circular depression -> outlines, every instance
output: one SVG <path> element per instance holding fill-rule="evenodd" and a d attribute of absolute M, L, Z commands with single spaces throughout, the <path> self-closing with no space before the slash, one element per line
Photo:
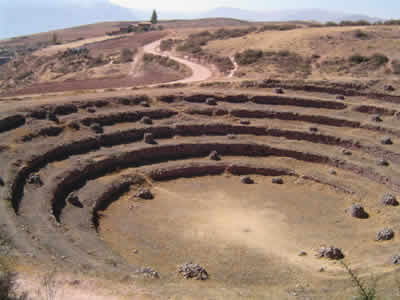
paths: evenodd
<path fill-rule="evenodd" d="M 271 178 L 254 174 L 255 184 L 251 185 L 241 184 L 238 176 L 225 174 L 218 176 L 209 176 L 190 178 L 184 178 L 163 182 L 154 182 L 152 188 L 155 198 L 151 200 L 139 200 L 134 196 L 137 191 L 133 189 L 111 205 L 103 212 L 100 220 L 99 233 L 106 243 L 130 263 L 140 266 L 151 266 L 170 280 L 175 280 L 177 265 L 190 261 L 206 266 L 213 281 L 236 286 L 247 285 L 261 285 L 284 279 L 290 280 L 296 274 L 316 270 L 328 262 L 314 258 L 315 250 L 323 245 L 327 246 L 334 245 L 343 249 L 347 259 L 358 265 L 381 267 L 395 250 L 393 243 L 378 243 L 374 241 L 376 229 L 379 229 L 380 218 L 361 220 L 352 218 L 345 211 L 355 200 L 353 196 L 338 191 L 328 186 L 295 177 L 285 176 L 283 185 L 272 184 Z M 336 272 L 341 268 L 337 265 L 331 267 L 329 271 Z M 297 255 L 303 250 L 309 254 L 304 258 Z"/>

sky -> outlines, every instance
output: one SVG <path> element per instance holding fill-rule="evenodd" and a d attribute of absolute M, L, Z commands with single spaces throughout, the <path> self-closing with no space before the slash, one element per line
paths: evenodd
<path fill-rule="evenodd" d="M 129 7 L 139 9 L 156 9 L 166 11 L 189 11 L 206 10 L 222 6 L 246 9 L 249 10 L 260 10 L 265 11 L 287 9 L 302 9 L 315 8 L 331 10 L 351 13 L 364 14 L 376 17 L 387 18 L 400 18 L 400 0 L 310 0 L 281 0 L 277 1 L 267 0 L 145 0 L 108 0 L 111 2 L 125 7 Z"/>

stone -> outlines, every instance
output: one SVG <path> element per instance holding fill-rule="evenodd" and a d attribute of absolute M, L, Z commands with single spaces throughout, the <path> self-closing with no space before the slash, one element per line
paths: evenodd
<path fill-rule="evenodd" d="M 398 265 L 399 263 L 400 265 L 400 255 L 397 254 L 393 256 L 392 259 L 392 264 Z"/>
<path fill-rule="evenodd" d="M 381 139 L 381 144 L 387 145 L 391 145 L 393 144 L 393 140 L 392 142 L 391 138 L 387 137 L 385 137 Z"/>
<path fill-rule="evenodd" d="M 382 122 L 383 121 L 380 115 L 375 115 L 371 117 L 371 121 L 376 122 Z"/>
<path fill-rule="evenodd" d="M 152 193 L 149 189 L 141 189 L 137 192 L 136 197 L 147 200 L 150 200 L 154 198 L 154 197 Z"/>
<path fill-rule="evenodd" d="M 240 123 L 242 125 L 249 125 L 252 123 L 248 120 L 241 120 Z"/>
<path fill-rule="evenodd" d="M 148 144 L 157 144 L 156 141 L 155 141 L 152 133 L 145 133 L 144 136 L 144 142 Z"/>
<path fill-rule="evenodd" d="M 212 98 L 207 98 L 206 100 L 206 104 L 212 106 L 218 105 L 217 104 L 217 103 L 216 99 Z"/>
<path fill-rule="evenodd" d="M 147 101 L 143 101 L 139 103 L 141 104 L 140 105 L 143 107 L 150 107 L 150 105 Z"/>
<path fill-rule="evenodd" d="M 390 194 L 385 194 L 382 199 L 382 204 L 389 206 L 397 206 L 399 205 L 399 201 L 398 203 L 397 199 L 394 195 Z"/>
<path fill-rule="evenodd" d="M 80 123 L 78 121 L 74 121 L 68 124 L 69 129 L 70 128 L 76 130 L 80 130 Z"/>
<path fill-rule="evenodd" d="M 87 112 L 92 113 L 96 113 L 96 108 L 90 107 L 88 109 L 87 107 Z"/>
<path fill-rule="evenodd" d="M 274 178 L 271 179 L 273 180 L 271 180 L 273 184 L 283 184 L 284 182 L 282 178 L 278 177 Z"/>
<path fill-rule="evenodd" d="M 96 123 L 95 123 L 91 125 L 90 128 L 91 130 L 97 134 L 102 134 L 104 132 L 103 128 L 100 124 Z"/>
<path fill-rule="evenodd" d="M 51 112 L 48 112 L 47 115 L 47 119 L 56 123 L 59 123 L 59 120 L 55 113 Z"/>
<path fill-rule="evenodd" d="M 67 201 L 71 204 L 77 207 L 82 208 L 84 207 L 80 200 L 79 201 L 79 197 L 76 194 L 72 193 L 67 197 Z"/>
<path fill-rule="evenodd" d="M 4 186 L 5 184 L 5 183 L 2 177 L 0 177 L 0 186 Z"/>
<path fill-rule="evenodd" d="M 318 128 L 316 127 L 309 127 L 309 131 L 311 132 L 315 132 L 313 133 L 318 132 Z"/>
<path fill-rule="evenodd" d="M 388 166 L 390 165 L 389 162 L 383 159 L 378 159 L 377 161 L 377 165 L 380 166 Z"/>
<path fill-rule="evenodd" d="M 384 90 L 388 92 L 392 92 L 396 90 L 395 89 L 392 85 L 388 84 L 386 85 L 384 85 Z"/>
<path fill-rule="evenodd" d="M 182 264 L 184 265 L 178 266 L 178 273 L 182 274 L 185 279 L 208 280 L 209 276 L 206 270 L 206 269 L 198 264 L 194 264 L 191 262 L 187 263 Z"/>
<path fill-rule="evenodd" d="M 39 174 L 35 173 L 34 173 L 30 175 L 27 180 L 28 184 L 31 184 L 41 186 L 43 185 L 43 183 Z"/>
<path fill-rule="evenodd" d="M 218 161 L 221 160 L 221 159 L 217 151 L 212 151 L 209 156 L 208 156 L 210 160 Z"/>
<path fill-rule="evenodd" d="M 343 155 L 350 156 L 352 155 L 352 152 L 346 149 L 343 149 L 342 152 Z"/>
<path fill-rule="evenodd" d="M 385 241 L 390 240 L 394 237 L 394 233 L 392 229 L 388 228 L 385 228 L 378 232 L 377 232 L 376 236 L 376 240 L 379 241 Z"/>
<path fill-rule="evenodd" d="M 153 122 L 151 118 L 147 116 L 144 116 L 141 120 L 140 122 L 143 124 L 149 125 L 153 124 Z"/>
<path fill-rule="evenodd" d="M 345 100 L 345 96 L 341 95 L 337 95 L 336 98 L 338 100 Z"/>
<path fill-rule="evenodd" d="M 329 172 L 329 174 L 333 175 L 337 175 L 337 172 L 335 170 L 331 169 Z"/>
<path fill-rule="evenodd" d="M 317 256 L 321 258 L 323 257 L 334 260 L 339 260 L 344 258 L 344 254 L 342 253 L 341 249 L 331 246 L 329 247 L 321 247 L 318 251 L 318 252 Z"/>
<path fill-rule="evenodd" d="M 153 279 L 158 279 L 160 278 L 160 274 L 156 271 L 150 267 L 143 267 L 136 271 L 136 273 L 139 273 L 145 276 L 145 277 L 149 277 Z"/>
<path fill-rule="evenodd" d="M 303 251 L 302 251 L 297 255 L 301 257 L 307 256 L 307 252 Z"/>
<path fill-rule="evenodd" d="M 350 207 L 350 212 L 351 216 L 355 218 L 364 219 L 368 218 L 368 214 L 365 211 L 363 207 L 359 204 L 353 204 L 351 208 Z"/>
<path fill-rule="evenodd" d="M 242 176 L 240 179 L 240 181 L 244 184 L 253 184 L 254 182 L 255 181 L 248 176 Z"/>
<path fill-rule="evenodd" d="M 284 90 L 281 88 L 276 88 L 275 91 L 275 93 L 280 94 L 284 94 Z"/>
<path fill-rule="evenodd" d="M 232 139 L 237 139 L 237 136 L 233 134 L 228 134 L 227 137 L 229 139 L 234 140 Z"/>

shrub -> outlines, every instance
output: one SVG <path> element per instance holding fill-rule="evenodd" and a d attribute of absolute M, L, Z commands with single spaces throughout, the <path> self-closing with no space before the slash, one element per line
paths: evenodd
<path fill-rule="evenodd" d="M 123 50 L 122 48 L 120 59 L 121 62 L 124 63 L 132 62 L 133 60 L 133 56 L 136 51 L 132 51 L 132 50 L 128 48 L 124 48 Z"/>
<path fill-rule="evenodd" d="M 373 300 L 377 299 L 376 292 L 376 282 L 374 279 L 371 284 L 367 285 L 363 282 L 361 280 L 348 265 L 343 262 L 341 262 L 342 265 L 345 269 L 349 275 L 354 285 L 357 289 L 358 295 L 354 297 L 353 298 L 353 299 L 358 300 Z"/>
<path fill-rule="evenodd" d="M 354 37 L 361 39 L 368 39 L 369 37 L 368 33 L 365 32 L 360 30 L 356 30 L 354 34 Z"/>
<path fill-rule="evenodd" d="M 338 24 L 334 22 L 330 21 L 328 23 L 327 21 L 325 25 L 329 27 L 338 26 Z"/>
<path fill-rule="evenodd" d="M 393 59 L 392 64 L 393 73 L 397 75 L 400 75 L 400 61 L 398 60 L 394 60 Z"/>
<path fill-rule="evenodd" d="M 252 64 L 256 62 L 263 57 L 263 52 L 262 50 L 258 50 L 248 49 L 241 53 L 237 53 L 235 54 L 235 58 L 236 62 L 240 65 L 248 65 Z"/>
<path fill-rule="evenodd" d="M 163 51 L 170 51 L 172 48 L 174 44 L 174 40 L 172 39 L 168 39 L 166 40 L 162 40 L 160 44 L 160 50 Z"/>
<path fill-rule="evenodd" d="M 389 58 L 385 55 L 380 53 L 376 53 L 372 55 L 369 60 L 375 64 L 375 65 L 380 66 L 387 64 L 389 62 Z"/>
<path fill-rule="evenodd" d="M 361 64 L 361 63 L 369 61 L 369 58 L 365 56 L 363 56 L 359 54 L 354 54 L 356 55 L 352 55 L 349 59 L 350 62 L 354 64 Z"/>
<path fill-rule="evenodd" d="M 294 24 L 283 24 L 279 25 L 273 24 L 269 24 L 262 26 L 259 30 L 259 32 L 268 31 L 282 31 L 293 30 L 298 28 L 298 26 Z"/>

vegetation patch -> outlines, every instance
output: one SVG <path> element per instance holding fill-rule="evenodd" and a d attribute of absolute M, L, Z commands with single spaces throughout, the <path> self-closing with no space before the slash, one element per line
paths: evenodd
<path fill-rule="evenodd" d="M 167 57 L 156 55 L 146 53 L 143 57 L 143 60 L 145 64 L 154 63 L 158 64 L 167 68 L 169 68 L 177 71 L 181 69 L 181 65 L 177 62 L 174 60 L 170 59 Z"/>

